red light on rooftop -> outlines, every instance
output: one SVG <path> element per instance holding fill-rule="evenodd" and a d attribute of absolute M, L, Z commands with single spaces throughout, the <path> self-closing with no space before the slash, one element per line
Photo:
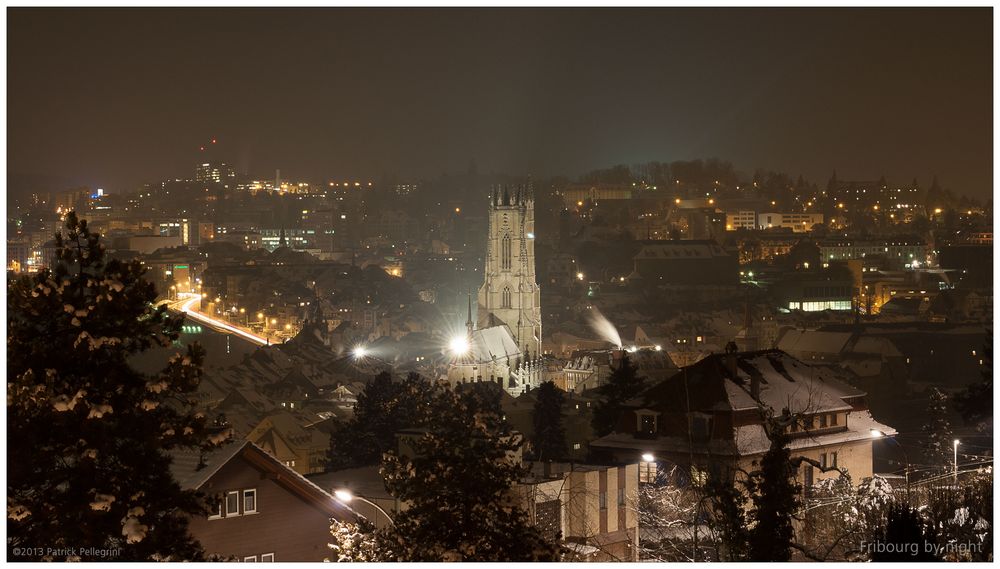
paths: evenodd
<path fill-rule="evenodd" d="M 211 142 L 212 144 L 216 144 L 217 140 L 213 138 Z"/>

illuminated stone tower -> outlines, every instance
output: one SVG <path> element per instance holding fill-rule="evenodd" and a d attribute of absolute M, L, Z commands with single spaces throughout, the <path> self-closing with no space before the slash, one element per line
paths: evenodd
<path fill-rule="evenodd" d="M 488 242 L 484 281 L 478 292 L 477 328 L 482 329 L 503 324 L 509 328 L 525 359 L 537 359 L 541 354 L 541 324 L 540 293 L 535 277 L 534 232 L 534 202 L 530 187 L 504 187 L 491 189 L 488 219 Z"/>

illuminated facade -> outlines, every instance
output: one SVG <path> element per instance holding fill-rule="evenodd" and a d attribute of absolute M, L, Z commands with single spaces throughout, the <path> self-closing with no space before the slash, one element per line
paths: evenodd
<path fill-rule="evenodd" d="M 519 349 L 523 350 L 527 358 L 536 357 L 542 353 L 540 293 L 535 277 L 534 234 L 534 201 L 528 190 L 521 188 L 514 189 L 503 187 L 492 192 L 489 209 L 489 228 L 487 254 L 484 282 L 478 293 L 478 329 L 505 324 L 510 329 Z"/>

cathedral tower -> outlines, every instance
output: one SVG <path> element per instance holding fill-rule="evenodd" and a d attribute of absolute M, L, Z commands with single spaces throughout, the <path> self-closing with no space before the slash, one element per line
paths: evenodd
<path fill-rule="evenodd" d="M 534 202 L 530 187 L 504 187 L 491 190 L 488 220 L 488 242 L 484 281 L 478 292 L 477 328 L 481 329 L 502 324 L 506 324 L 526 358 L 538 358 L 541 354 L 541 324 L 540 293 L 535 277 L 534 232 Z"/>

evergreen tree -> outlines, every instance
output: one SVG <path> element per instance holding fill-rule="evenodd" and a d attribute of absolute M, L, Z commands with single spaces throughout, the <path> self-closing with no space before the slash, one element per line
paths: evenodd
<path fill-rule="evenodd" d="M 986 341 L 982 347 L 983 367 L 980 381 L 970 385 L 962 392 L 955 396 L 954 401 L 955 406 L 967 424 L 975 424 L 980 431 L 991 432 L 992 428 L 992 404 L 993 400 L 992 377 L 992 331 L 988 329 Z"/>
<path fill-rule="evenodd" d="M 623 413 L 623 403 L 635 397 L 642 391 L 645 378 L 639 376 L 637 368 L 632 364 L 627 352 L 623 352 L 620 364 L 609 377 L 605 384 L 598 388 L 598 393 L 601 399 L 595 407 L 592 423 L 596 436 L 604 436 L 614 431 Z"/>
<path fill-rule="evenodd" d="M 765 423 L 771 445 L 761 460 L 759 472 L 749 478 L 747 487 L 751 496 L 754 523 L 749 532 L 749 561 L 789 561 L 794 534 L 792 518 L 799 505 L 799 487 L 795 480 L 795 470 L 788 447 L 789 437 L 781 423 L 773 420 Z"/>
<path fill-rule="evenodd" d="M 353 552 L 377 552 L 378 561 L 538 561 L 559 560 L 558 547 L 545 539 L 539 530 L 529 525 L 527 514 L 521 509 L 512 485 L 527 472 L 519 460 L 521 437 L 511 430 L 478 390 L 453 391 L 445 383 L 427 384 L 425 390 L 412 394 L 418 401 L 424 433 L 408 442 L 406 453 L 387 451 L 382 468 L 387 490 L 408 508 L 395 515 L 393 526 L 377 531 L 371 539 L 350 528 L 334 527 L 333 549 L 348 558 L 370 554 Z M 351 545 L 364 543 L 374 538 L 375 547 Z"/>
<path fill-rule="evenodd" d="M 155 346 L 168 347 L 179 337 L 183 316 L 171 317 L 164 306 L 153 306 L 158 294 L 138 261 L 107 260 L 99 237 L 71 212 L 66 222 L 67 236 L 57 235 L 57 266 L 8 282 L 8 457 L 8 558 L 20 561 L 75 558 L 72 554 L 48 555 L 45 549 L 75 548 L 81 560 L 107 560 L 83 548 L 116 550 L 118 560 L 202 560 L 202 550 L 187 532 L 188 517 L 207 513 L 195 492 L 182 490 L 170 474 L 168 450 L 177 447 L 208 447 L 225 439 L 227 434 L 209 438 L 203 415 L 194 411 L 194 394 L 200 382 L 203 351 L 196 344 L 170 358 L 162 372 L 150 377 L 129 366 L 128 359 Z"/>
<path fill-rule="evenodd" d="M 533 409 L 534 449 L 538 460 L 556 460 L 564 457 L 566 452 L 565 430 L 563 424 L 562 410 L 565 398 L 563 393 L 551 380 L 540 385 L 536 392 L 536 402 Z"/>
<path fill-rule="evenodd" d="M 907 561 L 911 562 L 926 561 L 938 561 L 933 552 L 933 546 L 936 540 L 932 528 L 927 527 L 916 510 L 905 504 L 892 504 L 889 510 L 887 523 L 879 541 L 875 545 L 883 544 L 887 547 L 875 547 L 870 560 L 876 562 L 886 562 Z"/>
<path fill-rule="evenodd" d="M 935 387 L 931 392 L 926 411 L 926 422 L 923 428 L 925 457 L 930 465 L 939 470 L 947 470 L 953 462 L 952 449 L 953 436 L 948 418 L 948 396 Z"/>
<path fill-rule="evenodd" d="M 403 381 L 394 381 L 389 372 L 381 372 L 369 382 L 358 396 L 354 409 L 354 416 L 331 433 L 330 446 L 328 452 L 328 467 L 333 470 L 377 464 L 381 461 L 383 453 L 396 447 L 396 433 L 401 429 L 415 426 L 417 421 L 416 400 L 406 395 L 426 383 L 418 374 L 411 374 Z"/>
<path fill-rule="evenodd" d="M 758 469 L 747 473 L 733 484 L 726 480 L 712 481 L 708 486 L 708 496 L 714 512 L 712 523 L 720 540 L 721 558 L 730 561 L 786 561 L 790 559 L 794 536 L 792 520 L 800 505 L 799 498 L 800 487 L 795 481 L 795 470 L 801 459 L 792 459 L 788 446 L 789 438 L 784 429 L 793 417 L 784 414 L 781 418 L 769 417 L 764 418 L 764 429 L 770 441 L 769 449 L 761 459 Z"/>

